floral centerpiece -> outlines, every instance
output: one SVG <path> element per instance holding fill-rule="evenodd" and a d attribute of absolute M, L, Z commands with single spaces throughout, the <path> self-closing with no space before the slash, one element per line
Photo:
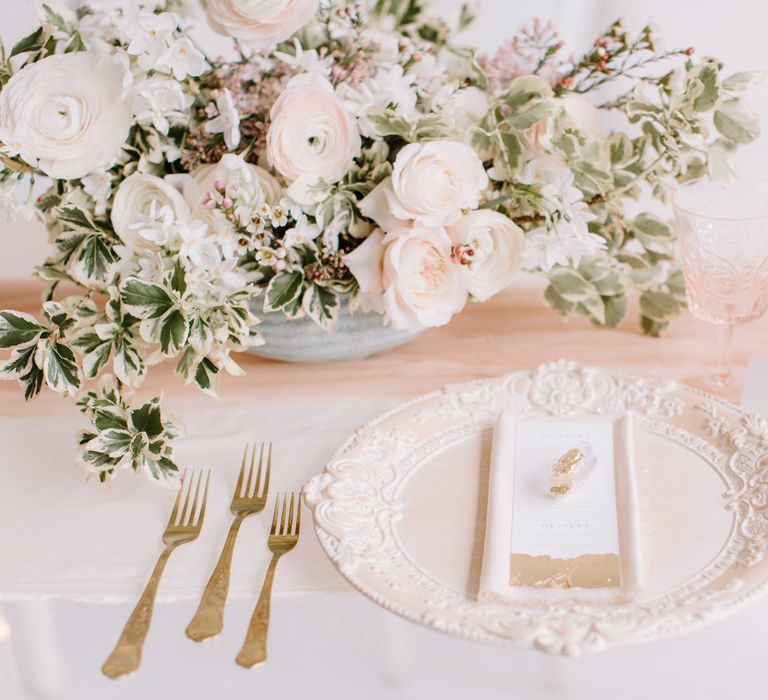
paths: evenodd
<path fill-rule="evenodd" d="M 213 393 L 218 372 L 241 373 L 232 354 L 261 344 L 257 315 L 279 313 L 290 319 L 307 317 L 330 332 L 342 308 L 374 310 L 397 329 L 444 325 L 470 302 L 483 302 L 507 287 L 521 268 L 548 278 L 544 301 L 564 313 L 587 315 L 596 325 L 615 326 L 625 314 L 628 290 L 639 291 L 643 330 L 656 335 L 684 303 L 683 282 L 673 260 L 674 232 L 653 213 L 626 213 L 644 188 L 663 202 L 675 182 L 706 176 L 729 180 L 728 153 L 759 135 L 757 120 L 740 95 L 762 75 L 746 72 L 723 79 L 718 61 L 694 58 L 690 49 L 658 49 L 650 27 L 633 36 L 615 22 L 581 59 L 568 58 L 553 28 L 538 23 L 518 33 L 492 57 L 460 45 L 454 35 L 474 19 L 470 5 L 462 6 L 450 22 L 421 0 L 380 0 L 364 5 L 337 0 L 208 0 L 205 11 L 211 29 L 234 40 L 232 57 L 209 57 L 188 35 L 187 7 L 172 0 L 135 3 L 83 3 L 74 10 L 52 3 L 39 5 L 40 26 L 0 57 L 0 206 L 21 216 L 45 221 L 54 253 L 34 272 L 51 286 L 38 317 L 10 310 L 0 312 L 1 377 L 19 379 L 29 399 L 44 387 L 75 396 L 93 427 L 80 436 L 79 461 L 104 482 L 126 466 L 162 482 L 178 475 L 171 440 L 180 430 L 161 410 L 158 399 L 133 407 L 128 396 L 155 362 L 173 357 L 181 380 Z M 609 132 L 602 116 L 610 114 L 621 127 Z"/>

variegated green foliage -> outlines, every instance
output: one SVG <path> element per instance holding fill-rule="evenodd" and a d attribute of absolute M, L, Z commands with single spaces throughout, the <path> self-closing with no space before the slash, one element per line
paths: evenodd
<path fill-rule="evenodd" d="M 180 434 L 180 428 L 161 412 L 159 396 L 133 409 L 126 400 L 117 383 L 110 375 L 104 375 L 96 388 L 84 394 L 78 403 L 82 411 L 91 421 L 93 427 L 80 433 L 79 440 L 80 445 L 79 460 L 86 471 L 97 474 L 99 480 L 103 482 L 115 476 L 117 470 L 128 468 L 134 471 L 143 470 L 150 479 L 158 481 L 174 481 L 179 474 L 179 469 L 174 459 L 172 440 Z"/>

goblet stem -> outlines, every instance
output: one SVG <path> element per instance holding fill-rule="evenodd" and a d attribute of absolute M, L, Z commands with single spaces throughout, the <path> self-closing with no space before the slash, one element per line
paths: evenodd
<path fill-rule="evenodd" d="M 720 323 L 719 334 L 719 359 L 716 379 L 718 387 L 726 387 L 730 385 L 732 380 L 732 346 L 733 330 L 734 326 L 733 322 Z"/>

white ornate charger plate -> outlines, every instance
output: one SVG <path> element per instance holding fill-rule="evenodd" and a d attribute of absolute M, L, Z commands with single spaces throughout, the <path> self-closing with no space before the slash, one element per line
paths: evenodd
<path fill-rule="evenodd" d="M 511 642 L 569 655 L 598 651 L 613 645 L 652 640 L 688 632 L 740 608 L 768 589 L 768 421 L 705 393 L 678 384 L 634 377 L 563 361 L 493 379 L 452 386 L 417 399 L 361 427 L 340 449 L 325 469 L 305 486 L 305 497 L 314 514 L 316 532 L 323 548 L 342 574 L 362 593 L 392 612 L 442 632 L 480 641 Z M 636 416 L 636 464 L 641 512 L 646 589 L 641 599 L 625 604 L 479 601 L 477 594 L 484 538 L 488 464 L 493 424 L 503 409 L 513 409 L 525 415 L 600 415 L 630 411 Z"/>

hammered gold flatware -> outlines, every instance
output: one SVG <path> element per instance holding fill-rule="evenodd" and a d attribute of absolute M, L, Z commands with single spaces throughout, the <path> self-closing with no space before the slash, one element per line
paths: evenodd
<path fill-rule="evenodd" d="M 248 463 L 249 444 L 246 446 L 240 471 L 230 509 L 235 516 L 230 528 L 220 557 L 203 593 L 198 609 L 186 629 L 186 635 L 191 639 L 198 642 L 218 635 L 222 632 L 225 605 L 228 593 L 232 558 L 236 540 L 241 524 L 246 517 L 262 511 L 267 501 L 272 457 L 272 444 L 260 445 L 258 468 L 254 477 L 255 460 L 257 449 L 254 444 L 246 477 L 246 467 Z M 265 465 L 265 446 L 267 453 Z"/>
<path fill-rule="evenodd" d="M 248 628 L 245 641 L 236 659 L 237 664 L 247 668 L 251 668 L 266 661 L 272 585 L 277 564 L 281 556 L 292 550 L 298 542 L 300 532 L 301 510 L 301 499 L 290 493 L 290 506 L 288 506 L 288 494 L 283 494 L 282 503 L 282 513 L 279 521 L 281 499 L 278 493 L 275 502 L 275 508 L 268 543 L 272 556 L 257 604 Z"/>
<path fill-rule="evenodd" d="M 150 626 L 155 598 L 163 571 L 171 553 L 180 545 L 193 541 L 199 536 L 204 520 L 211 471 L 199 471 L 184 475 L 169 520 L 163 535 L 163 541 L 166 545 L 156 564 L 147 586 L 127 622 L 121 636 L 114 649 L 102 666 L 102 673 L 111 678 L 117 678 L 137 670 L 140 665 L 143 646 Z M 201 485 L 204 480 L 205 484 L 200 500 Z M 180 506 L 184 492 L 183 506 L 179 515 Z"/>

